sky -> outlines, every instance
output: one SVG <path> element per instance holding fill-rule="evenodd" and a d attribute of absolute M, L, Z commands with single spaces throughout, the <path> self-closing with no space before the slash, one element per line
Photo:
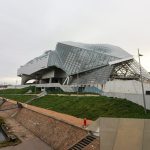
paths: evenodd
<path fill-rule="evenodd" d="M 42 54 L 47 50 L 54 50 L 57 42 L 62 41 L 72 41 L 84 43 L 99 44 L 106 43 L 115 45 L 120 47 L 132 54 L 137 60 L 137 49 L 139 48 L 143 56 L 141 59 L 143 65 L 147 71 L 150 71 L 150 12 L 149 5 L 150 7 L 150 0 L 0 0 L 0 84 L 20 84 L 20 79 L 17 75 L 17 69 L 32 59 Z"/>

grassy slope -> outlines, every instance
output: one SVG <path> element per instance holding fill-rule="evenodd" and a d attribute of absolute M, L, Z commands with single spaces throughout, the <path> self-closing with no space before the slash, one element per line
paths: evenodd
<path fill-rule="evenodd" d="M 144 113 L 143 107 L 140 106 L 136 104 L 126 100 L 116 99 L 101 96 L 97 97 L 78 97 L 80 98 L 69 96 L 45 96 L 45 97 L 32 102 L 31 104 L 36 106 L 41 107 L 48 109 L 54 110 L 55 111 L 64 113 L 72 115 L 78 117 L 82 118 L 86 117 L 86 118 L 94 120 L 101 116 L 102 117 L 119 117 L 138 118 L 150 118 L 150 110 L 146 116 Z"/>
<path fill-rule="evenodd" d="M 35 88 L 36 87 L 31 86 L 29 87 L 28 87 L 20 89 L 6 89 L 0 90 L 0 94 L 24 94 L 30 90 L 33 92 L 34 92 Z"/>
<path fill-rule="evenodd" d="M 87 97 L 63 96 L 55 96 L 49 95 L 34 101 L 30 104 L 40 107 L 53 110 L 59 112 L 72 115 L 81 118 L 87 117 L 86 118 L 94 120 L 101 116 L 102 117 L 116 117 L 135 118 L 150 118 L 150 112 L 149 110 L 146 116 L 144 113 L 143 107 L 129 101 L 120 99 L 104 97 L 103 96 L 93 97 Z M 1 96 L 12 99 L 22 102 L 26 102 L 26 101 L 36 96 L 32 95 L 8 95 L 4 94 L 6 95 L 0 95 Z"/>
<path fill-rule="evenodd" d="M 14 100 L 24 103 L 29 100 L 31 100 L 31 99 L 36 97 L 36 95 L 23 95 L 22 93 L 22 95 L 8 94 L 9 95 L 5 94 L 0 94 L 0 97 L 2 97 Z"/>
<path fill-rule="evenodd" d="M 31 87 L 28 87 L 20 89 L 8 89 L 0 90 L 0 97 L 4 97 L 9 99 L 16 100 L 21 102 L 25 102 L 37 96 L 33 95 L 32 94 L 33 92 L 34 94 L 35 87 L 33 86 L 29 86 Z M 32 92 L 31 95 L 22 95 L 28 92 L 30 89 Z"/>

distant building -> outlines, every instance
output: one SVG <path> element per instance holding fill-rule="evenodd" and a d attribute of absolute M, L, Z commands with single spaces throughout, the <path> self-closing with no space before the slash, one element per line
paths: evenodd
<path fill-rule="evenodd" d="M 0 89 L 4 89 L 8 87 L 9 86 L 11 85 L 0 85 Z"/>
<path fill-rule="evenodd" d="M 41 85 L 41 87 L 46 86 L 55 87 L 60 87 L 65 90 L 66 89 L 61 87 L 68 85 L 74 91 L 78 89 L 84 92 L 99 92 L 106 90 L 107 92 L 113 92 L 113 87 L 111 91 L 110 89 L 112 82 L 117 83 L 121 91 L 124 86 L 119 84 L 127 84 L 126 86 L 130 89 L 124 89 L 129 92 L 131 88 L 134 94 L 138 89 L 140 91 L 138 86 L 140 83 L 140 75 L 139 66 L 138 62 L 134 59 L 132 55 L 127 52 L 119 47 L 107 44 L 87 44 L 72 42 L 58 42 L 54 51 L 48 50 L 44 54 L 40 56 L 35 58 L 19 68 L 17 75 L 22 78 L 22 85 L 26 85 L 29 80 L 35 79 L 37 84 Z M 150 79 L 150 74 L 142 67 L 142 73 L 145 83 L 149 83 Z M 133 80 L 136 85 L 136 90 L 134 90 L 133 84 L 132 86 Z"/>

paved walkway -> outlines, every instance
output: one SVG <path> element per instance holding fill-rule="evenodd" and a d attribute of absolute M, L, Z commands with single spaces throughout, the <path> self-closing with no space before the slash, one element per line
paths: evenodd
<path fill-rule="evenodd" d="M 44 143 L 37 138 L 35 136 L 35 138 L 28 140 L 24 141 L 20 144 L 16 146 L 11 146 L 3 148 L 0 149 L 3 150 L 52 150 L 49 146 Z"/>
<path fill-rule="evenodd" d="M 100 142 L 101 140 L 100 149 L 103 150 L 150 150 L 150 119 L 139 119 L 119 118 L 99 118 L 90 126 L 88 128 L 93 131 L 95 132 L 99 131 L 99 127 L 100 129 Z"/>
<path fill-rule="evenodd" d="M 30 132 L 30 131 L 25 128 L 20 124 L 12 118 L 8 110 L 6 113 L 6 111 L 4 112 L 0 112 L 0 116 L 4 118 L 5 120 L 5 122 L 9 128 L 9 132 L 11 132 L 15 134 L 15 135 L 23 142 L 15 146 L 10 146 L 3 148 L 0 149 L 3 150 L 53 150 L 52 148 L 42 141 L 37 137 Z"/>

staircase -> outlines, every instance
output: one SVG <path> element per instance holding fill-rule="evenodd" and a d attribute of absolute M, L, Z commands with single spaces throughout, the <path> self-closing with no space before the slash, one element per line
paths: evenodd
<path fill-rule="evenodd" d="M 74 90 L 72 89 L 73 88 L 68 85 L 61 85 L 60 88 L 65 92 L 74 92 Z"/>
<path fill-rule="evenodd" d="M 27 104 L 31 103 L 33 100 L 36 100 L 47 95 L 47 93 L 48 92 L 45 91 L 41 92 L 41 93 L 37 95 L 37 97 L 31 99 L 25 102 Z"/>
<path fill-rule="evenodd" d="M 87 136 L 74 145 L 67 150 L 82 150 L 83 149 L 88 145 L 93 142 L 96 138 L 95 136 L 91 135 L 87 135 Z"/>
<path fill-rule="evenodd" d="M 39 84 L 35 86 L 38 87 L 57 87 L 61 88 L 64 92 L 74 92 L 73 88 L 68 85 L 62 85 L 59 83 L 50 83 L 46 84 Z"/>

